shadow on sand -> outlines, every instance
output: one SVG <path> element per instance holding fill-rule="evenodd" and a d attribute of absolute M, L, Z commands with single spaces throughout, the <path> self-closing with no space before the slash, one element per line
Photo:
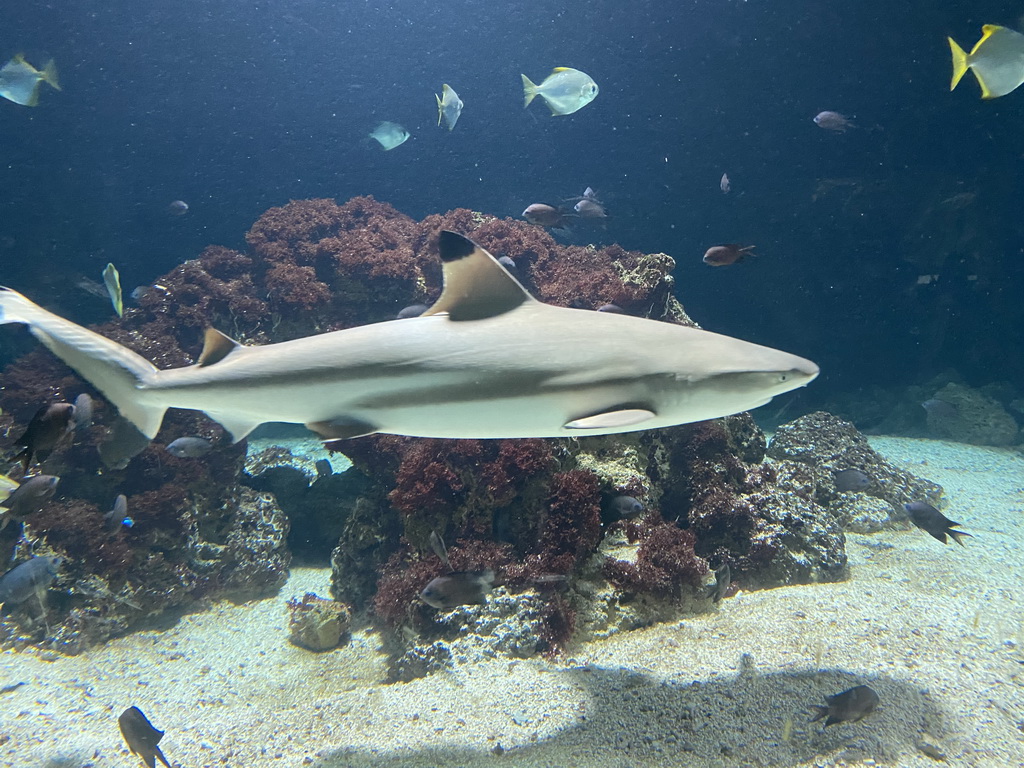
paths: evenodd
<path fill-rule="evenodd" d="M 317 768 L 422 768 L 505 766 L 703 766 L 793 766 L 820 758 L 857 763 L 869 759 L 892 765 L 901 754 L 916 753 L 921 735 L 927 733 L 933 740 L 943 735 L 941 710 L 914 685 L 882 677 L 857 676 L 842 670 L 761 674 L 750 668 L 728 679 L 689 682 L 661 681 L 627 670 L 582 667 L 569 672 L 589 694 L 590 704 L 574 725 L 550 738 L 494 753 L 491 743 L 476 748 L 424 750 L 385 754 L 346 749 L 330 753 L 314 764 Z M 810 724 L 810 705 L 824 703 L 824 697 L 860 684 L 868 684 L 880 695 L 879 709 L 859 723 L 834 725 L 824 730 L 821 723 Z M 782 740 L 787 720 L 793 721 L 788 740 Z"/>

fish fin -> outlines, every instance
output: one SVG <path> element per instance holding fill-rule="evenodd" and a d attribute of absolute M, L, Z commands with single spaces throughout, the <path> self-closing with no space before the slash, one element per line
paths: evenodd
<path fill-rule="evenodd" d="M 443 266 L 443 288 L 441 296 L 422 316 L 446 313 L 455 321 L 474 320 L 497 316 L 534 300 L 519 282 L 487 251 L 466 237 L 443 229 L 439 238 L 439 251 Z"/>
<path fill-rule="evenodd" d="M 236 350 L 243 346 L 225 334 L 211 327 L 206 330 L 204 338 L 204 345 L 197 362 L 198 367 L 204 367 L 218 363 L 227 357 Z"/>
<path fill-rule="evenodd" d="M 236 414 L 227 414 L 209 410 L 204 412 L 207 416 L 220 424 L 232 437 L 232 442 L 236 443 L 245 438 L 249 433 L 264 421 L 256 417 L 252 417 Z"/>
<path fill-rule="evenodd" d="M 443 113 L 443 107 L 441 98 L 435 93 L 435 98 L 437 102 L 438 110 L 438 119 L 437 126 L 440 127 L 442 121 Z"/>
<path fill-rule="evenodd" d="M 49 59 L 41 73 L 43 80 L 56 90 L 62 90 L 62 89 L 58 81 L 58 75 L 54 59 Z"/>
<path fill-rule="evenodd" d="M 961 537 L 967 537 L 969 538 L 973 536 L 966 532 L 951 530 L 947 530 L 947 532 L 953 540 L 961 546 L 965 546 L 963 542 L 961 541 Z"/>
<path fill-rule="evenodd" d="M 655 417 L 655 413 L 647 409 L 625 407 L 603 412 L 571 421 L 563 426 L 567 429 L 579 429 L 583 430 L 613 428 L 630 426 L 641 423 Z"/>
<path fill-rule="evenodd" d="M 524 108 L 529 106 L 532 101 L 538 94 L 538 88 L 525 74 L 521 75 L 523 83 L 525 100 Z"/>
<path fill-rule="evenodd" d="M 37 81 L 31 92 L 29 98 L 22 105 L 27 106 L 33 107 L 38 105 L 39 101 L 39 82 Z"/>
<path fill-rule="evenodd" d="M 969 68 L 968 55 L 951 37 L 947 37 L 948 42 L 952 53 L 952 63 L 953 69 L 950 87 L 950 91 L 954 90 L 963 76 Z"/>
<path fill-rule="evenodd" d="M 378 431 L 377 426 L 360 419 L 345 416 L 341 416 L 333 419 L 307 423 L 306 427 L 324 438 L 334 439 L 348 439 L 373 434 Z"/>
<path fill-rule="evenodd" d="M 155 755 L 161 762 L 167 768 L 172 768 L 171 764 L 167 760 L 158 746 L 154 745 L 153 748 Z"/>
<path fill-rule="evenodd" d="M 819 705 L 811 705 L 810 708 L 812 712 L 813 716 L 809 722 L 816 722 L 827 716 L 829 711 L 828 707 Z"/>
<path fill-rule="evenodd" d="M 89 382 L 117 407 L 120 413 L 148 438 L 153 439 L 160 427 L 166 407 L 142 402 L 141 395 L 148 380 L 158 372 L 154 365 L 140 355 L 116 342 L 47 311 L 15 291 L 0 287 L 0 323 L 23 323 L 42 344 Z"/>

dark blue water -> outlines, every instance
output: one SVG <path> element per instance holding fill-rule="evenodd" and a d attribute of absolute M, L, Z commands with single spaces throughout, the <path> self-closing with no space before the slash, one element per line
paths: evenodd
<path fill-rule="evenodd" d="M 70 285 L 78 274 L 97 278 L 108 260 L 118 265 L 126 287 L 148 282 L 211 243 L 242 247 L 244 232 L 265 208 L 299 198 L 373 195 L 415 218 L 459 206 L 514 217 L 530 202 L 553 202 L 594 186 L 612 213 L 607 226 L 577 236 L 676 257 L 680 299 L 703 326 L 807 355 L 822 364 L 821 392 L 918 381 L 951 366 L 973 383 L 1024 378 L 1021 337 L 1024 276 L 1021 173 L 1024 154 L 1024 91 L 983 104 L 971 75 L 950 95 L 948 33 L 969 49 L 985 22 L 1016 26 L 1019 9 L 1012 3 L 850 2 L 680 2 L 382 3 L 309 1 L 237 2 L 37 4 L 6 8 L 0 36 L 0 59 L 22 50 L 33 64 L 56 58 L 64 92 L 45 89 L 35 110 L 0 101 L 0 252 L 4 282 L 86 321 L 106 318 L 110 308 Z M 576 114 L 552 118 L 539 102 L 523 110 L 520 72 L 538 82 L 555 66 L 579 67 L 600 83 L 600 96 Z M 721 242 L 755 243 L 759 258 L 716 270 L 700 263 L 705 248 Z M 447 81 L 467 105 L 454 132 L 437 127 L 434 95 Z M 380 120 L 398 121 L 413 133 L 409 142 L 386 154 L 365 137 Z M 855 116 L 858 128 L 842 135 L 822 131 L 811 119 L 824 108 Z M 175 198 L 189 202 L 188 216 L 171 218 L 164 209 Z M 975 196 L 965 208 L 943 202 L 962 192 Z M 729 196 L 717 187 L 723 171 L 733 180 Z M 935 272 L 939 282 L 917 287 L 917 276 Z"/>

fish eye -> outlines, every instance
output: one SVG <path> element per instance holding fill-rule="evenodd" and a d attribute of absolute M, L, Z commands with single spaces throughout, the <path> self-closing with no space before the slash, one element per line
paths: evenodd
<path fill-rule="evenodd" d="M 782 382 L 787 382 L 790 378 L 790 374 L 785 372 L 779 374 L 779 381 Z"/>

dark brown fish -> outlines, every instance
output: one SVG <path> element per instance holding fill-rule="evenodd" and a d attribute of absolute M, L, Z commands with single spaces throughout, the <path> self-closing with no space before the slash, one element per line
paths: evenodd
<path fill-rule="evenodd" d="M 41 407 L 30 421 L 26 429 L 14 443 L 24 448 L 14 458 L 21 461 L 26 472 L 39 453 L 48 453 L 62 441 L 74 428 L 74 406 L 68 403 L 56 403 Z"/>
<path fill-rule="evenodd" d="M 709 591 L 711 599 L 716 603 L 721 601 L 727 593 L 731 583 L 731 569 L 727 563 L 723 563 L 722 566 L 714 571 L 716 578 L 715 584 L 711 586 Z"/>
<path fill-rule="evenodd" d="M 748 255 L 752 255 L 752 252 L 755 246 L 741 246 L 737 244 L 725 244 L 711 247 L 707 250 L 703 258 L 704 263 L 713 266 L 725 266 L 740 262 Z"/>
<path fill-rule="evenodd" d="M 565 226 L 565 212 L 561 209 L 550 205 L 539 203 L 535 203 L 530 205 L 524 210 L 522 215 L 529 223 L 540 226 L 557 228 Z"/>
<path fill-rule="evenodd" d="M 870 477 L 860 470 L 853 468 L 847 468 L 834 472 L 834 481 L 837 491 L 842 492 L 862 492 L 872 485 Z"/>
<path fill-rule="evenodd" d="M 813 705 L 812 709 L 815 713 L 811 720 L 813 722 L 826 718 L 825 727 L 842 722 L 857 722 L 873 712 L 879 703 L 879 696 L 874 690 L 865 685 L 860 685 L 834 695 L 826 697 L 827 706 Z"/>
<path fill-rule="evenodd" d="M 451 609 L 461 605 L 481 604 L 485 602 L 486 596 L 494 586 L 495 575 L 492 570 L 480 571 L 456 572 L 440 576 L 432 580 L 419 595 L 424 602 L 437 609 Z"/>
<path fill-rule="evenodd" d="M 131 706 L 120 715 L 118 721 L 121 732 L 130 751 L 139 756 L 148 768 L 154 768 L 156 759 L 160 760 L 167 768 L 172 768 L 158 746 L 158 744 L 165 732 L 155 728 L 138 707 Z"/>
<path fill-rule="evenodd" d="M 963 524 L 948 519 L 935 507 L 925 502 L 915 501 L 903 505 L 915 525 L 946 545 L 948 534 L 957 543 L 964 547 L 960 537 L 971 537 L 971 534 L 952 529 Z"/>

